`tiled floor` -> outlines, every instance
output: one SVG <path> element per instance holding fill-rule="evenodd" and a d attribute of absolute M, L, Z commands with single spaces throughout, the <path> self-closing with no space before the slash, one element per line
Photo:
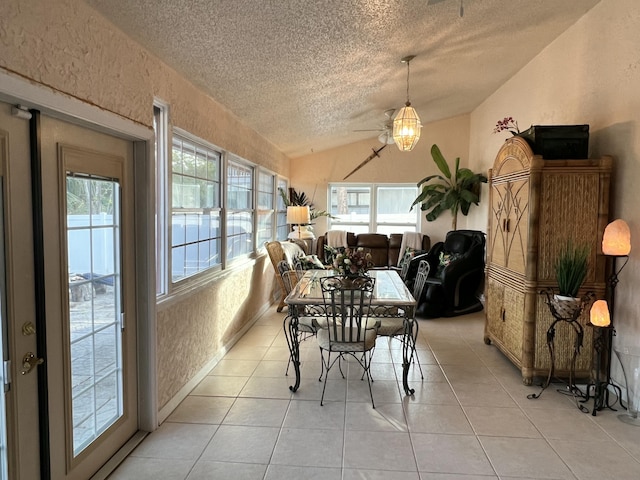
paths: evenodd
<path fill-rule="evenodd" d="M 291 377 L 284 377 L 288 353 L 282 329 L 283 314 L 271 309 L 234 347 L 157 431 L 153 432 L 112 475 L 109 480 L 295 479 L 360 480 L 598 479 L 637 480 L 640 476 L 640 428 L 625 424 L 616 417 L 621 412 L 601 411 L 596 417 L 579 412 L 572 398 L 550 388 L 537 400 L 528 400 L 526 395 L 539 389 L 522 385 L 520 373 L 494 347 L 483 344 L 483 313 L 449 319 L 421 320 L 418 346 L 425 379 L 421 382 L 417 368 L 410 370 L 411 386 L 417 390 L 413 398 L 401 394 L 400 342 L 380 339 L 374 355 L 373 388 L 376 410 L 372 409 L 366 382 L 361 380 L 355 364 L 351 362 L 347 380 L 342 380 L 337 369 L 331 372 L 324 407 L 320 407 L 319 354 L 314 338 L 302 344 L 302 382 L 298 393 L 290 394 Z"/>

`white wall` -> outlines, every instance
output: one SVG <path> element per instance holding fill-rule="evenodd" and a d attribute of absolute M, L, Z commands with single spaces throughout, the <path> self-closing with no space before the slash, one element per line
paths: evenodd
<path fill-rule="evenodd" d="M 522 131 L 531 125 L 590 124 L 590 156 L 595 157 L 605 154 L 614 156 L 614 172 L 612 190 L 611 218 L 623 218 L 629 223 L 632 234 L 631 260 L 621 274 L 616 293 L 614 325 L 617 331 L 615 345 L 640 345 L 640 299 L 634 293 L 640 281 L 640 209 L 637 205 L 640 165 L 638 158 L 640 150 L 640 4 L 637 0 L 603 0 L 558 38 L 475 110 L 471 114 L 469 155 L 472 169 L 485 170 L 491 167 L 501 143 L 508 137 L 509 133 L 491 134 L 496 121 L 506 116 L 515 117 Z M 469 227 L 486 231 L 488 206 L 485 202 L 470 220 Z M 517 46 L 513 50 L 517 55 Z"/>

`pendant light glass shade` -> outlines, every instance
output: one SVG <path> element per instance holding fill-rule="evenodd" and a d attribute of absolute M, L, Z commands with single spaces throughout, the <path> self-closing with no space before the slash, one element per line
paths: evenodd
<path fill-rule="evenodd" d="M 401 151 L 411 151 L 415 146 L 419 140 L 422 126 L 418 115 L 415 109 L 410 106 L 410 102 L 407 101 L 406 105 L 397 114 L 393 122 L 393 140 Z"/>
<path fill-rule="evenodd" d="M 400 151 L 411 151 L 415 146 L 419 140 L 422 126 L 416 110 L 411 105 L 409 98 L 409 86 L 410 62 L 415 56 L 411 55 L 401 59 L 401 62 L 407 64 L 407 99 L 404 107 L 400 109 L 393 122 L 393 139 Z"/>

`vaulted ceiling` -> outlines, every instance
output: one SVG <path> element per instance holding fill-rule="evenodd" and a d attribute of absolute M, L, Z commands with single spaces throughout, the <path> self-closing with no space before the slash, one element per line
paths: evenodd
<path fill-rule="evenodd" d="M 368 138 L 376 138 L 386 119 L 384 110 L 402 107 L 407 98 L 407 67 L 399 61 L 410 53 L 417 56 L 410 64 L 409 97 L 424 123 L 470 112 L 600 0 L 207 0 L 85 0 L 128 35 L 191 81 L 292 158 Z M 368 132 L 353 132 L 361 129 L 374 129 Z"/>

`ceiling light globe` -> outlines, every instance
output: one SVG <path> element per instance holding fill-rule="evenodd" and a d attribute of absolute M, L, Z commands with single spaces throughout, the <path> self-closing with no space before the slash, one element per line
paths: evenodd
<path fill-rule="evenodd" d="M 407 102 L 406 106 L 400 109 L 393 122 L 393 140 L 401 151 L 411 151 L 415 146 L 419 140 L 422 126 L 418 115 L 414 108 Z"/>

